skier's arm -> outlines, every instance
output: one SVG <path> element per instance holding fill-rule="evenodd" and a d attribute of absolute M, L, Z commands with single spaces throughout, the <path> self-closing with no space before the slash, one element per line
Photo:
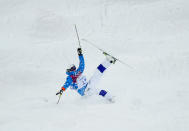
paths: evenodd
<path fill-rule="evenodd" d="M 72 81 L 71 77 L 67 77 L 67 79 L 63 86 L 62 85 L 61 90 L 65 91 L 70 85 L 72 82 Z"/>
<path fill-rule="evenodd" d="M 63 86 L 62 86 L 60 91 L 55 94 L 57 95 L 61 94 L 62 96 L 63 91 L 65 91 L 70 85 L 72 81 L 73 80 L 69 77 L 67 77 L 67 79 Z"/>
<path fill-rule="evenodd" d="M 77 52 L 78 50 L 79 60 L 80 61 L 79 66 L 77 70 L 77 73 L 81 72 L 82 74 L 83 72 L 85 67 L 85 63 L 84 59 L 81 48 L 78 48 Z"/>

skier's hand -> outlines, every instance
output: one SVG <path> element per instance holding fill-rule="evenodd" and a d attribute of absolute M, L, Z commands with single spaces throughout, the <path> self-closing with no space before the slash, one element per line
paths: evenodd
<path fill-rule="evenodd" d="M 61 96 L 63 92 L 62 88 L 60 91 L 55 94 L 58 95 L 60 94 Z"/>
<path fill-rule="evenodd" d="M 82 49 L 80 48 L 77 49 L 78 55 L 82 55 Z"/>

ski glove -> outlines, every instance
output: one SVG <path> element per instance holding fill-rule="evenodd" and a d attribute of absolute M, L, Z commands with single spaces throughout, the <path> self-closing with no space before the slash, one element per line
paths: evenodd
<path fill-rule="evenodd" d="M 79 48 L 77 50 L 79 56 L 82 55 L 82 50 L 83 49 Z"/>
<path fill-rule="evenodd" d="M 60 91 L 55 94 L 58 95 L 60 94 L 61 96 L 63 92 L 62 88 Z"/>

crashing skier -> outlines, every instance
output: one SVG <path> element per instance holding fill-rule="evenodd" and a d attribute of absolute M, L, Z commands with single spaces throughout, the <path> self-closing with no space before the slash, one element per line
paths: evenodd
<path fill-rule="evenodd" d="M 106 58 L 97 68 L 95 72 L 89 81 L 88 82 L 86 78 L 83 74 L 85 68 L 85 64 L 84 57 L 82 53 L 82 49 L 78 47 L 77 51 L 79 56 L 79 66 L 77 70 L 75 65 L 71 65 L 66 71 L 67 76 L 68 74 L 66 81 L 62 87 L 61 86 L 61 90 L 55 95 L 62 95 L 63 92 L 69 87 L 74 90 L 75 90 L 82 96 L 90 96 L 95 94 L 99 95 L 103 97 L 110 102 L 114 102 L 113 96 L 108 92 L 104 90 L 99 90 L 101 89 L 96 88 L 96 85 L 100 80 L 104 72 L 111 64 L 115 64 L 115 63 L 117 59 L 111 56 L 104 52 L 103 53 L 106 57 Z"/>

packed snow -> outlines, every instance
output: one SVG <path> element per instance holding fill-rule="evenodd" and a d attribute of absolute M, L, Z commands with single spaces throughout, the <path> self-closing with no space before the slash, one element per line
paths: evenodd
<path fill-rule="evenodd" d="M 189 131 L 189 47 L 188 43 L 189 29 L 189 0 L 0 0 L 0 131 L 95 131 L 99 130 L 108 131 Z M 59 90 L 66 80 L 66 76 L 65 72 L 68 65 L 73 64 L 78 65 L 79 60 L 77 54 L 78 43 L 73 24 L 77 24 L 79 34 L 86 64 L 86 68 L 84 73 L 89 79 L 98 65 L 102 62 L 105 57 L 102 53 L 81 39 L 85 39 L 95 44 L 131 66 L 130 68 L 118 62 L 110 67 L 106 72 L 97 88 L 108 90 L 116 99 L 116 103 L 108 103 L 102 98 L 98 96 L 93 96 L 87 99 L 80 96 L 74 91 L 68 89 L 62 96 L 59 104 L 56 104 L 58 98 L 55 94 Z"/>

